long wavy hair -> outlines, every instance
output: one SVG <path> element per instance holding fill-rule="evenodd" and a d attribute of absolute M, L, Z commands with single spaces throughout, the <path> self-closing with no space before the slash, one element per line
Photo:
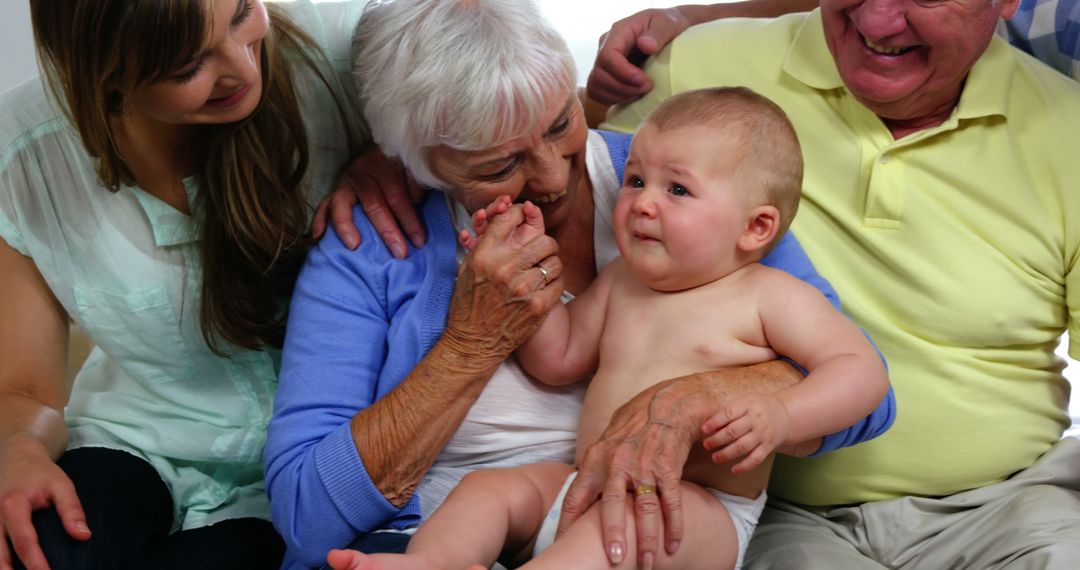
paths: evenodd
<path fill-rule="evenodd" d="M 354 146 L 356 123 L 347 112 L 332 77 L 319 68 L 328 61 L 311 39 L 275 5 L 267 4 L 271 27 L 260 48 L 263 97 L 254 112 L 239 122 L 204 127 L 208 142 L 197 151 L 195 175 L 200 189 L 192 209 L 199 223 L 203 281 L 199 306 L 201 331 L 211 349 L 224 356 L 228 345 L 256 350 L 282 345 L 288 298 L 309 243 L 307 228 L 309 209 L 301 183 L 309 163 L 308 140 L 294 83 L 297 62 L 309 68 L 330 91 L 338 107 L 350 146 Z M 121 76 L 131 88 L 169 79 L 203 49 L 213 21 L 213 0 L 70 0 L 61 7 L 53 0 L 31 0 L 31 13 L 39 60 L 52 92 L 79 133 L 88 153 L 96 159 L 99 182 L 114 193 L 123 185 L 136 185 L 136 180 L 114 144 L 111 118 L 124 108 L 123 94 L 117 89 Z"/>

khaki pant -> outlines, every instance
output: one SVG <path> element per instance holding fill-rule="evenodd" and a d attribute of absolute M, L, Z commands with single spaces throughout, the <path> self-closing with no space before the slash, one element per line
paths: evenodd
<path fill-rule="evenodd" d="M 981 570 L 987 569 L 1080 570 L 1080 440 L 1066 437 L 1027 469 L 1000 483 L 939 499 L 912 497 L 839 508 L 804 508 L 778 500 L 770 500 L 752 540 L 744 568 L 750 570 L 773 569 L 825 570 L 888 569 L 925 570 L 964 569 Z"/>

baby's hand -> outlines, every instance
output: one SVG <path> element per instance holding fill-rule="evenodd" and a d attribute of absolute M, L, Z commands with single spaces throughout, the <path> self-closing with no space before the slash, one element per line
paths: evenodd
<path fill-rule="evenodd" d="M 726 406 L 702 425 L 704 436 L 703 444 L 706 450 L 717 450 L 712 455 L 712 460 L 717 463 L 725 463 L 741 457 L 746 458 L 732 467 L 732 473 L 737 474 L 750 471 L 762 464 L 777 448 L 787 443 L 791 430 L 791 420 L 783 403 L 774 395 L 752 394 L 737 400 Z"/>
<path fill-rule="evenodd" d="M 491 221 L 496 216 L 504 214 L 512 207 L 519 207 L 523 209 L 524 220 L 509 237 L 516 250 L 538 236 L 544 234 L 545 230 L 541 211 L 533 202 L 526 202 L 520 206 L 512 206 L 510 198 L 505 195 L 501 195 L 485 208 L 475 211 L 472 216 L 472 222 L 475 236 L 464 230 L 459 234 L 459 240 L 463 247 L 470 251 L 474 249 Z"/>

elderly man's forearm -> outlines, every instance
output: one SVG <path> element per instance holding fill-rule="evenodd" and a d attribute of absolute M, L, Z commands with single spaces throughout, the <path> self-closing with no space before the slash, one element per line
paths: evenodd
<path fill-rule="evenodd" d="M 774 17 L 794 12 L 810 11 L 818 6 L 819 0 L 747 0 L 742 2 L 710 4 L 706 5 L 687 5 L 679 7 L 680 12 L 693 24 L 698 24 L 725 17 L 754 17 L 759 18 Z"/>
<path fill-rule="evenodd" d="M 354 416 L 351 422 L 351 429 L 356 447 L 374 485 L 391 504 L 401 508 L 407 503 L 438 455 L 456 431 L 497 367 L 499 362 L 478 362 L 440 341 L 403 381 L 383 398 Z"/>

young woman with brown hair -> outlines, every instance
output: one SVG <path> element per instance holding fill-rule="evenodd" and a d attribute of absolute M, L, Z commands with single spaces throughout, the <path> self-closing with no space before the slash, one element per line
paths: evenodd
<path fill-rule="evenodd" d="M 288 297 L 308 244 L 308 218 L 364 138 L 346 86 L 348 37 L 363 1 L 317 7 L 306 1 L 271 7 L 258 0 L 73 0 L 62 5 L 46 0 L 31 0 L 33 27 L 45 78 L 17 88 L 0 99 L 0 328 L 0 567 L 58 568 L 139 567 L 168 568 L 277 567 L 282 543 L 271 526 L 263 482 L 262 449 L 276 384 L 276 348 L 281 345 Z M 87 332 L 97 346 L 73 383 L 67 382 L 64 368 L 69 319 Z"/>

